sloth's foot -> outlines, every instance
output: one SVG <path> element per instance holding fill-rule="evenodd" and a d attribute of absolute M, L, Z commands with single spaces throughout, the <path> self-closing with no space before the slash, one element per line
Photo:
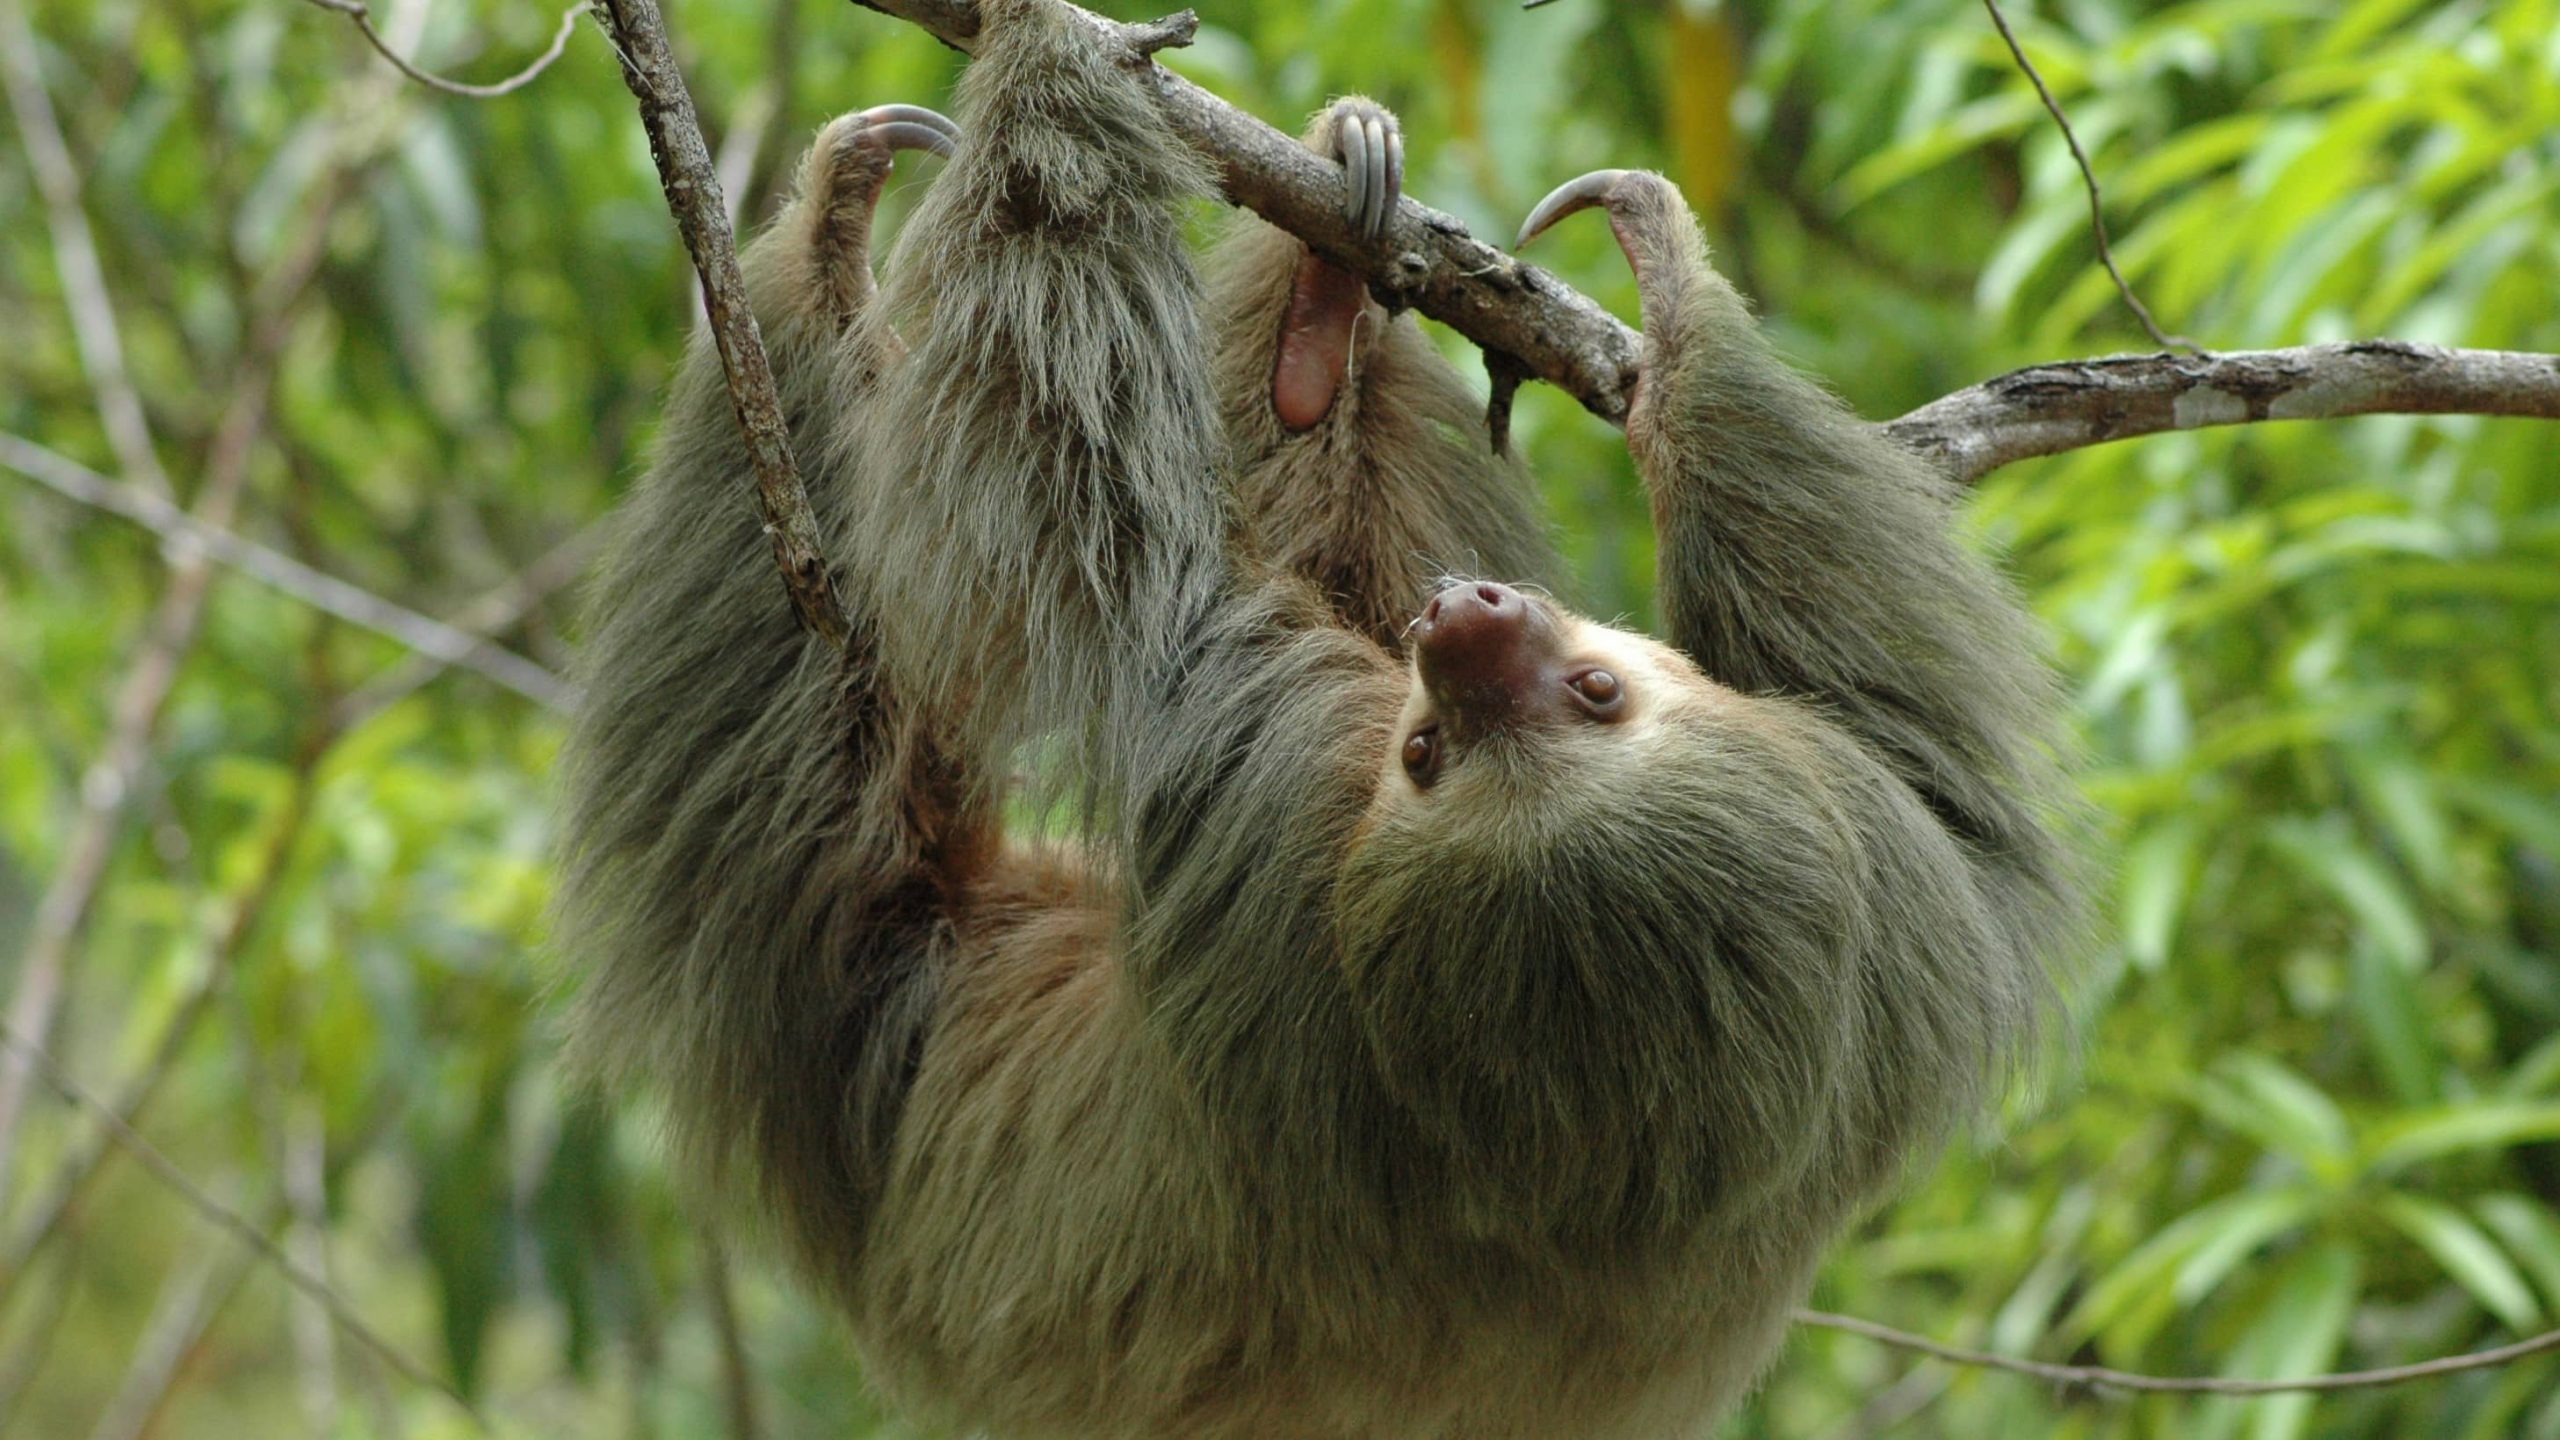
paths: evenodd
<path fill-rule="evenodd" d="M 1349 373 L 1361 325 L 1382 326 L 1385 316 L 1371 302 L 1363 280 L 1309 252 L 1299 261 L 1272 378 L 1273 405 L 1282 425 L 1294 431 L 1312 427 L 1331 411 Z M 1309 147 L 1340 160 L 1347 180 L 1342 212 L 1358 234 L 1371 241 L 1380 236 L 1401 195 L 1404 153 L 1400 127 L 1393 113 L 1363 97 L 1346 97 L 1333 103 L 1306 136 Z"/>
<path fill-rule="evenodd" d="M 872 220 L 898 151 L 923 151 L 948 158 L 956 147 L 960 132 L 953 121 L 934 111 L 913 105 L 890 104 L 842 115 L 823 128 L 803 165 L 801 192 L 808 216 L 811 260 L 838 324 L 849 324 L 867 302 L 874 288 L 869 262 Z"/>
<path fill-rule="evenodd" d="M 1614 235 L 1636 278 L 1644 339 L 1640 372 L 1630 401 L 1628 431 L 1632 442 L 1649 426 L 1648 376 L 1675 374 L 1691 328 L 1684 299 L 1695 299 L 1697 284 L 1724 285 L 1707 265 L 1705 247 L 1680 191 L 1671 181 L 1654 172 L 1610 169 L 1590 172 L 1556 187 L 1533 208 L 1521 227 L 1514 249 L 1522 247 L 1566 216 L 1594 207 L 1606 212 Z"/>

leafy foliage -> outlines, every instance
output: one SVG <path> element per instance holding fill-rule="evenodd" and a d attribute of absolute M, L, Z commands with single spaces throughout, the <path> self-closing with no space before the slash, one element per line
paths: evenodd
<path fill-rule="evenodd" d="M 2012 468 L 1982 485 L 1973 517 L 2051 619 L 2082 710 L 2113 918 L 2079 1049 L 1988 1138 L 1951 1156 L 1837 1256 L 1819 1303 L 1994 1350 L 2168 1372 L 2265 1376 L 2424 1359 L 2560 1323 L 2560 440 L 2529 422 L 2398 418 L 2178 434 Z M 138 1127 L 246 1214 L 266 1218 L 382 1331 L 476 1396 L 503 1434 L 703 1434 L 734 1426 L 742 1397 L 766 1434 L 849 1434 L 878 1423 L 835 1327 L 752 1262 L 724 1263 L 656 1176 L 645 1117 L 561 1090 L 541 938 L 556 716 L 459 673 L 377 704 L 398 649 L 227 573 L 184 660 L 73 962 L 56 1053 L 102 1094 L 176 1053 Z M 77 166 L 131 372 L 181 502 L 200 495 L 243 385 L 266 403 L 236 528 L 417 609 L 455 615 L 596 522 L 632 474 L 693 302 L 628 100 L 593 29 L 524 92 L 472 103 L 392 84 L 339 16 L 284 0 L 34 0 L 37 58 Z M 1600 164 L 1663 168 L 1697 201 L 1727 266 L 1794 353 L 1880 417 L 2011 366 L 2138 343 L 2090 251 L 2078 172 L 1980 10 L 1959 0 L 1566 1 L 1527 13 L 1448 0 L 1215 1 L 1178 68 L 1282 125 L 1355 88 L 1403 114 L 1416 194 L 1497 236 L 1552 182 Z M 2560 352 L 2560 5 L 2551 0 L 2058 0 L 2009 13 L 2097 163 L 2126 271 L 2171 329 L 2235 348 L 2367 335 Z M 465 1434 L 460 1411 L 391 1374 L 114 1155 L 21 1274 L 0 1276 L 0 1434 L 84 1434 L 128 1392 L 170 1433 Z M 10 478 L 0 548 L 0 974 L 13 985 L 36 899 L 59 870 L 172 557 L 154 538 Z M 2088 1398 L 1807 1331 L 1735 1430 L 1778 1435 L 2560 1436 L 2560 1359 L 2390 1390 L 2250 1401 Z M 679 6 L 678 45 L 748 215 L 768 214 L 791 155 L 829 114 L 872 102 L 939 99 L 959 62 L 920 34 L 843 6 Z M 0 162 L 0 428 L 114 473 L 44 201 L 14 127 Z M 1644 615 L 1651 539 L 1617 436 L 1534 386 L 1516 418 L 1595 609 Z M 539 50 L 557 16 L 541 6 L 382 4 L 384 30 L 433 69 L 481 79 Z M 22 1130 L 0 1247 L 11 1247 L 96 1126 L 39 1092 Z M 1633 288 L 1597 225 L 1544 239 L 1538 258 L 1627 315 Z M 553 595 L 503 630 L 512 647 L 556 664 L 575 606 Z M 154 1337 L 199 1276 L 201 1337 L 154 1391 Z M 314 234 L 322 257 L 310 289 L 279 308 L 260 281 Z M 282 327 L 273 385 L 255 379 L 261 324 Z"/>

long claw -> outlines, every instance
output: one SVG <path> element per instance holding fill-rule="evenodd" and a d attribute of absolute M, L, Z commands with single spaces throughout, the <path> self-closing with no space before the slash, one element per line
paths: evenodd
<path fill-rule="evenodd" d="M 955 122 L 940 113 L 925 107 L 910 104 L 894 103 L 872 107 L 860 112 L 858 117 L 865 125 L 882 126 L 894 122 L 907 122 L 928 127 L 935 130 L 947 138 L 956 141 L 961 133 Z"/>
<path fill-rule="evenodd" d="M 1382 231 L 1386 210 L 1392 199 L 1388 177 L 1391 164 L 1387 155 L 1388 141 L 1383 122 L 1375 115 L 1361 121 L 1368 143 L 1368 157 L 1374 169 L 1368 189 L 1367 205 L 1362 228 L 1367 236 L 1374 238 Z"/>
<path fill-rule="evenodd" d="M 1345 219 L 1356 229 L 1364 229 L 1372 178 L 1367 132 L 1355 116 L 1346 120 L 1338 129 L 1338 142 L 1345 171 L 1347 188 L 1344 210 Z"/>
<path fill-rule="evenodd" d="M 954 153 L 956 146 L 955 136 L 925 123 L 905 120 L 893 120 L 867 126 L 862 133 L 865 137 L 875 137 L 887 143 L 892 150 L 922 150 L 947 158 Z"/>
<path fill-rule="evenodd" d="M 1563 217 L 1588 208 L 1605 207 L 1615 189 L 1631 172 L 1621 169 L 1604 169 L 1587 173 L 1556 187 L 1534 207 L 1520 229 L 1514 248 L 1520 249 Z"/>
<path fill-rule="evenodd" d="M 1391 211 L 1401 196 L 1404 174 L 1404 144 L 1399 126 L 1389 125 L 1385 137 L 1386 157 L 1386 182 L 1387 208 Z"/>

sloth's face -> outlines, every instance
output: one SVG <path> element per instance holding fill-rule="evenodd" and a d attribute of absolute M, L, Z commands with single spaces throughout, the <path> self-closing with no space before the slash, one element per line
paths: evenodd
<path fill-rule="evenodd" d="M 1407 695 L 1383 761 L 1375 818 L 1415 818 L 1434 811 L 1502 812 L 1527 803 L 1559 778 L 1586 792 L 1658 760 L 1680 712 L 1715 691 L 1683 656 L 1651 638 L 1601 625 L 1504 585 L 1469 580 L 1442 588 L 1408 632 L 1412 659 Z"/>

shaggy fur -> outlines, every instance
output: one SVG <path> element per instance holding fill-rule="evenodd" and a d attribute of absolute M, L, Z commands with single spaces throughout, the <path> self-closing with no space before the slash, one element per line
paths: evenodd
<path fill-rule="evenodd" d="M 1945 488 L 1768 352 L 1666 184 L 1648 178 L 1614 214 L 1639 265 L 1647 348 L 1630 440 L 1655 502 L 1670 645 L 1551 611 L 1562 644 L 1626 681 L 1623 723 L 1522 728 L 1467 741 L 1426 789 L 1396 759 L 1432 702 L 1380 633 L 1436 563 L 1543 564 L 1518 472 L 1492 458 L 1408 321 L 1376 328 L 1329 414 L 1294 436 L 1268 415 L 1275 337 L 1303 251 L 1260 231 L 1232 240 L 1204 303 L 1172 218 L 1203 183 L 1123 57 L 1098 55 L 1041 0 L 986 0 L 983 45 L 961 89 L 962 150 L 932 187 L 876 300 L 862 254 L 887 151 L 846 121 L 821 136 L 794 206 L 749 255 L 751 281 L 859 638 L 847 664 L 797 634 L 753 518 L 715 361 L 697 344 L 601 592 L 569 762 L 561 941 L 588 969 L 574 1024 L 585 1060 L 614 1082 L 660 1077 L 682 1161 L 721 1210 L 770 1216 L 804 1272 L 851 1316 L 871 1377 L 925 1419 L 1011 1439 L 1293 1436 L 1334 1440 L 1699 1434 L 1747 1389 L 1831 1237 L 1970 1107 L 2028 1034 L 2074 912 L 2051 809 L 2052 692 L 2007 592 L 1951 539 Z M 997 784 L 1029 742 L 1059 739 L 1090 803 L 1080 843 L 1006 835 Z"/>

